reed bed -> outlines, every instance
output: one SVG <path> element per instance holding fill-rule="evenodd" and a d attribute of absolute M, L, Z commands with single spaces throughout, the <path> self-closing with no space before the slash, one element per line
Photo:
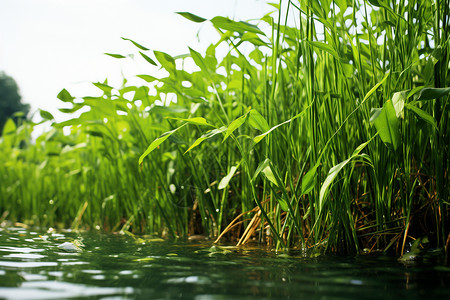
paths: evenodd
<path fill-rule="evenodd" d="M 11 120 L 5 125 L 0 145 L 0 210 L 5 218 L 42 226 L 81 227 L 109 231 L 127 231 L 177 237 L 200 234 L 241 244 L 251 241 L 269 243 L 275 248 L 313 248 L 318 251 L 345 253 L 376 250 L 403 253 L 413 241 L 426 236 L 436 247 L 443 247 L 449 233 L 449 117 L 450 1 L 326 0 L 278 1 L 273 11 L 258 20 L 238 21 L 219 16 L 208 20 L 191 13 L 179 12 L 185 22 L 210 23 L 222 38 L 204 51 L 189 48 L 189 53 L 176 56 L 142 46 L 145 42 L 126 39 L 135 55 L 165 72 L 138 75 L 142 85 L 109 86 L 107 81 L 94 83 L 103 95 L 92 97 L 74 97 L 65 89 L 57 97 L 69 108 L 59 109 L 69 116 L 67 121 L 57 123 L 49 112 L 41 111 L 42 119 L 52 123 L 52 129 L 31 142 L 30 133 L 36 124 L 25 122 L 17 127 Z M 114 59 L 129 59 L 129 55 L 108 53 Z M 197 67 L 192 71 L 183 67 L 193 61 Z M 219 49 L 227 51 L 224 56 L 215 55 Z"/>

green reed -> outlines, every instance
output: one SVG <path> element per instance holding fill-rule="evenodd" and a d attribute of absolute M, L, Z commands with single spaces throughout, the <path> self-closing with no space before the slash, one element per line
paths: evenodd
<path fill-rule="evenodd" d="M 133 41 L 138 56 L 168 72 L 160 78 L 150 74 L 139 75 L 143 85 L 111 87 L 107 81 L 95 84 L 103 96 L 76 98 L 64 89 L 58 96 L 69 108 L 60 110 L 73 116 L 66 122 L 56 122 L 48 112 L 41 111 L 41 116 L 52 124 L 52 129 L 32 143 L 28 138 L 34 124 L 26 123 L 17 128 L 10 122 L 5 128 L 1 143 L 0 208 L 5 217 L 45 226 L 66 226 L 165 234 L 174 237 L 201 234 L 217 237 L 221 233 L 231 239 L 254 239 L 271 243 L 276 247 L 315 247 L 319 250 L 348 253 L 367 248 L 403 253 L 408 242 L 427 234 L 442 247 L 448 234 L 449 202 L 448 180 L 449 110 L 449 1 L 390 1 L 303 0 L 279 2 L 272 13 L 250 23 L 219 17 L 208 20 L 190 13 L 178 13 L 189 21 L 212 24 L 222 39 L 202 53 L 190 48 L 188 54 L 175 57 L 146 47 Z M 179 68 L 188 59 L 198 66 L 197 72 Z M 218 46 L 229 50 L 222 58 L 215 55 Z M 107 54 L 118 59 L 127 59 L 123 54 Z M 63 135 L 63 127 L 70 128 L 70 135 Z M 165 101 L 171 95 L 176 95 L 176 101 Z M 227 227 L 241 213 L 240 220 Z M 165 105 L 154 104 L 157 99 Z"/>

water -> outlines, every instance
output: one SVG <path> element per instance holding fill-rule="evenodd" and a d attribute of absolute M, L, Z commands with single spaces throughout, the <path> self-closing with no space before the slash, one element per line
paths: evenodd
<path fill-rule="evenodd" d="M 0 229 L 0 299 L 194 299 L 366 299 L 450 299 L 450 268 L 443 265 L 441 261 L 425 261 L 420 263 L 402 264 L 394 258 L 382 257 L 331 257 L 305 258 L 299 253 L 281 254 L 259 248 L 211 248 L 212 242 L 175 243 L 151 239 L 140 240 L 129 236 L 110 235 L 90 233 L 57 233 L 49 234 L 16 228 Z M 80 242 L 82 251 L 78 252 L 75 245 L 72 250 L 59 248 L 64 242 Z"/>

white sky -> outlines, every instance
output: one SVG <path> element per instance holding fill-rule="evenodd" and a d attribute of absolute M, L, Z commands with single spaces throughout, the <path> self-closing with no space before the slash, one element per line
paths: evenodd
<path fill-rule="evenodd" d="M 73 96 L 90 96 L 97 90 L 91 83 L 108 79 L 111 85 L 119 87 L 122 79 L 122 72 L 127 77 L 138 74 L 151 74 L 150 65 L 142 60 L 134 62 L 130 59 L 115 59 L 104 54 L 105 52 L 120 54 L 138 53 L 136 47 L 120 37 L 130 38 L 148 48 L 166 52 L 172 56 L 188 53 L 188 46 L 203 53 L 207 46 L 219 38 L 209 21 L 198 25 L 180 16 L 174 12 L 187 11 L 208 19 L 218 15 L 227 16 L 236 20 L 247 20 L 261 17 L 272 9 L 265 0 L 73 0 L 0 0 L 0 70 L 14 78 L 19 86 L 23 102 L 31 104 L 32 113 L 41 108 L 57 114 L 57 109 L 64 106 L 55 96 L 65 87 Z M 200 31 L 200 44 L 197 36 Z"/>

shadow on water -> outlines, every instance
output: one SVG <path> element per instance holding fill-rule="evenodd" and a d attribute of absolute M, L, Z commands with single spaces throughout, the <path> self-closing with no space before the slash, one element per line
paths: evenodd
<path fill-rule="evenodd" d="M 380 256 L 337 257 L 329 256 L 307 258 L 298 253 L 278 253 L 260 248 L 244 248 L 212 246 L 212 242 L 170 242 L 155 238 L 134 238 L 125 236 L 89 233 L 44 233 L 15 228 L 0 229 L 0 299 L 231 299 L 396 299 L 403 296 L 412 299 L 450 298 L 450 269 L 439 260 L 405 264 L 392 257 Z"/>

